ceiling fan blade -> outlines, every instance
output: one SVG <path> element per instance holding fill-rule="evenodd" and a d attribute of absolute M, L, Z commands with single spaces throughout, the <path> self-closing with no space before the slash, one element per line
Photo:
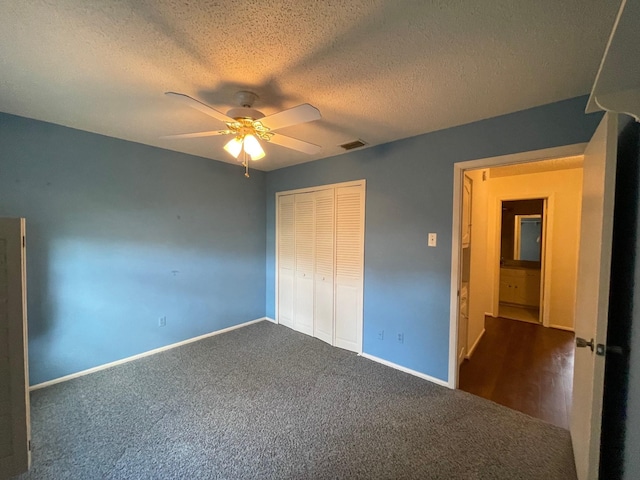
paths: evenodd
<path fill-rule="evenodd" d="M 280 134 L 274 134 L 268 142 L 275 144 L 291 149 L 295 150 L 311 155 L 317 153 L 321 150 L 320 146 L 303 141 L 290 137 Z"/>
<path fill-rule="evenodd" d="M 320 119 L 321 115 L 318 109 L 309 104 L 302 104 L 297 106 L 259 119 L 259 122 L 271 130 L 275 130 L 298 124 L 304 123 Z"/>
<path fill-rule="evenodd" d="M 209 131 L 190 133 L 170 135 L 159 137 L 162 139 L 180 139 L 195 138 L 212 136 L 229 134 L 230 132 L 226 130 L 216 130 L 212 131 Z"/>
<path fill-rule="evenodd" d="M 187 95 L 179 93 L 173 92 L 165 92 L 165 96 L 166 95 L 184 103 L 189 106 L 223 122 L 234 122 L 235 120 L 223 113 Z"/>

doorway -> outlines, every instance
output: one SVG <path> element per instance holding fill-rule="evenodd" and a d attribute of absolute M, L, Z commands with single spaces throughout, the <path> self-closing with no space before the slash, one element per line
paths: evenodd
<path fill-rule="evenodd" d="M 563 224 L 578 220 L 580 236 L 577 248 L 564 248 L 562 253 L 580 252 L 575 283 L 566 285 L 574 289 L 575 299 L 572 312 L 564 317 L 575 320 L 576 342 L 574 352 L 575 364 L 572 370 L 574 377 L 572 388 L 570 433 L 574 452 L 574 458 L 579 478 L 596 478 L 600 461 L 603 393 L 604 389 L 606 344 L 609 308 L 613 235 L 614 202 L 616 194 L 616 170 L 619 129 L 618 114 L 606 113 L 588 143 L 541 150 L 454 164 L 451 295 L 450 307 L 449 384 L 451 388 L 458 388 L 458 365 L 455 347 L 458 339 L 458 290 L 460 274 L 460 200 L 462 177 L 466 170 L 508 164 L 527 166 L 530 162 L 574 156 L 581 159 L 584 190 L 580 203 L 580 214 L 557 223 Z M 551 274 L 571 271 L 564 268 L 553 268 L 549 265 L 547 271 Z M 564 259 L 572 255 L 557 255 L 553 261 Z"/>
<path fill-rule="evenodd" d="M 543 256 L 546 251 L 545 245 L 546 233 L 546 198 L 507 200 L 501 201 L 500 242 L 500 268 L 498 317 L 540 324 L 543 323 L 541 312 L 543 285 Z"/>
<path fill-rule="evenodd" d="M 458 241 L 459 254 L 457 264 L 459 296 L 456 305 L 459 322 L 466 321 L 457 331 L 457 369 L 462 365 L 474 365 L 471 376 L 475 382 L 481 379 L 482 369 L 476 366 L 482 361 L 487 375 L 486 385 L 476 385 L 475 393 L 540 418 L 540 411 L 547 415 L 543 419 L 567 428 L 568 424 L 573 367 L 573 326 L 577 257 L 579 241 L 582 168 L 582 155 L 569 155 L 563 158 L 542 155 L 515 163 L 513 157 L 489 160 L 495 163 L 468 165 L 475 168 L 461 169 L 461 183 L 468 177 L 473 181 L 472 224 L 471 238 L 463 242 L 464 224 L 460 226 Z M 563 191 L 564 185 L 576 183 L 575 190 Z M 465 357 L 459 356 L 461 343 L 467 346 Z M 464 387 L 459 384 L 460 369 L 454 372 L 457 387 Z M 473 245 L 470 256 L 465 254 L 465 244 Z M 465 299 L 468 316 L 462 308 Z M 461 209 L 463 204 L 462 198 L 457 203 Z M 463 291 L 468 292 L 468 298 L 464 298 Z M 555 294 L 550 295 L 552 285 Z"/>

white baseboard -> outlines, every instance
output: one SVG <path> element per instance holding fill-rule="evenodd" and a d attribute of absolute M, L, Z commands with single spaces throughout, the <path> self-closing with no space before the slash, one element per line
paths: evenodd
<path fill-rule="evenodd" d="M 549 324 L 549 328 L 553 328 L 566 331 L 575 332 L 574 328 L 560 325 Z"/>
<path fill-rule="evenodd" d="M 358 354 L 363 357 L 376 362 L 418 377 L 436 384 L 446 387 L 451 388 L 448 382 L 442 380 L 422 373 L 402 366 L 365 353 Z"/>
<path fill-rule="evenodd" d="M 484 335 L 486 331 L 484 328 L 483 328 L 480 334 L 472 346 L 469 350 L 465 358 L 470 359 L 478 345 L 480 341 Z"/>
<path fill-rule="evenodd" d="M 275 319 L 268 317 L 262 317 L 264 318 L 260 320 L 265 320 L 271 322 L 275 324 L 279 324 L 278 323 Z"/>
<path fill-rule="evenodd" d="M 212 332 L 175 343 L 138 354 L 115 361 L 61 377 L 37 384 L 29 387 L 29 391 L 33 391 L 80 377 L 103 370 L 119 365 L 152 355 L 178 347 L 237 329 L 248 326 L 252 324 L 267 320 L 268 321 L 274 321 L 267 317 L 263 317 L 257 319 Z"/>

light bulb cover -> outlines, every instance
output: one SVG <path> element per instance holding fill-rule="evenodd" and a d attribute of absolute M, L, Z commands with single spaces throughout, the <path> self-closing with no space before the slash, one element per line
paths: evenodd
<path fill-rule="evenodd" d="M 235 137 L 227 143 L 224 147 L 224 151 L 225 150 L 235 158 L 237 159 L 239 155 L 242 150 L 243 145 L 243 141 L 242 137 Z"/>
<path fill-rule="evenodd" d="M 244 149 L 247 154 L 249 154 L 252 160 L 258 160 L 264 157 L 265 153 L 255 136 L 251 134 L 247 134 L 244 138 Z"/>

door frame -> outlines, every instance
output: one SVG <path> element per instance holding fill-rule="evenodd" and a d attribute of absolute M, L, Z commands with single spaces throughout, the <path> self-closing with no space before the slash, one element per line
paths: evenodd
<path fill-rule="evenodd" d="M 0 459 L 0 477 L 5 478 L 5 475 L 14 476 L 29 470 L 31 463 L 30 390 L 29 385 L 27 308 L 26 243 L 25 218 L 0 218 L 2 225 L 2 235 L 6 242 L 6 256 L 3 268 L 6 276 L 6 333 L 8 344 L 8 377 L 10 389 L 8 401 L 5 405 L 8 410 L 11 429 L 11 445 L 9 453 Z"/>
<path fill-rule="evenodd" d="M 522 223 L 518 220 L 529 219 L 536 219 L 541 223 L 540 230 L 540 236 L 542 240 L 545 235 L 544 221 L 546 205 L 544 205 L 542 214 L 515 214 L 514 237 L 514 260 L 520 260 L 522 244 Z M 544 247 L 544 243 L 541 239 L 542 243 L 540 247 L 540 257 L 542 262 Z"/>
<path fill-rule="evenodd" d="M 554 192 L 539 192 L 531 194 L 503 195 L 492 196 L 490 202 L 494 207 L 490 212 L 494 214 L 493 223 L 489 220 L 489 225 L 493 225 L 493 242 L 490 244 L 494 251 L 490 255 L 493 266 L 493 281 L 491 309 L 490 315 L 497 317 L 499 310 L 500 275 L 501 225 L 502 202 L 518 200 L 543 199 L 543 205 L 542 245 L 541 256 L 539 313 L 538 322 L 547 328 L 551 325 L 549 317 L 550 305 L 551 278 L 545 272 L 551 271 L 552 259 L 552 251 L 547 247 L 553 237 L 552 230 L 555 202 Z"/>
<path fill-rule="evenodd" d="M 587 143 L 580 143 L 564 146 L 473 160 L 455 163 L 453 174 L 452 244 L 450 296 L 450 325 L 449 344 L 448 387 L 452 389 L 458 389 L 458 376 L 459 378 L 457 355 L 458 329 L 458 299 L 460 284 L 462 264 L 461 260 L 462 248 L 461 242 L 462 202 L 462 191 L 463 179 L 465 170 L 478 169 L 517 164 L 575 156 L 584 154 Z M 546 195 L 539 195 L 535 198 L 541 198 Z M 550 242 L 548 236 L 546 242 Z"/>

